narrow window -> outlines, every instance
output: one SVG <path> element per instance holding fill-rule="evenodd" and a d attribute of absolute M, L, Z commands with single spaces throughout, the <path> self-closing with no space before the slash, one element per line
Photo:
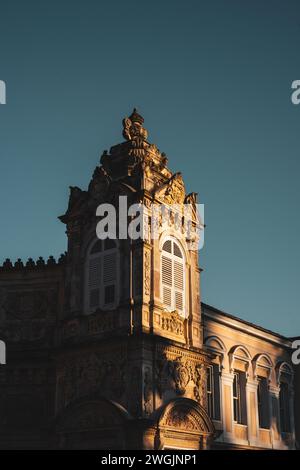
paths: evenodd
<path fill-rule="evenodd" d="M 171 311 L 176 310 L 183 315 L 185 306 L 185 282 L 184 278 L 185 274 L 185 267 L 183 255 L 180 246 L 174 241 L 169 239 L 163 244 L 161 259 L 161 295 L 164 306 Z"/>
<path fill-rule="evenodd" d="M 280 402 L 280 419 L 281 431 L 284 432 L 290 432 L 290 419 L 289 398 L 289 387 L 287 383 L 283 382 L 280 385 L 279 404 Z"/>
<path fill-rule="evenodd" d="M 246 376 L 244 372 L 236 371 L 234 372 L 233 389 L 233 403 L 234 421 L 239 424 L 246 424 L 247 421 L 246 416 Z"/>
<path fill-rule="evenodd" d="M 207 367 L 207 395 L 208 413 L 211 418 L 215 420 L 220 420 L 220 397 L 219 374 L 219 367 L 216 363 Z"/>
<path fill-rule="evenodd" d="M 87 292 L 87 307 L 88 313 L 91 313 L 98 308 L 105 308 L 114 307 L 116 303 L 117 293 L 117 262 L 118 260 L 117 249 L 115 241 L 107 239 L 103 241 L 99 239 L 92 247 L 88 256 L 88 269 Z"/>
<path fill-rule="evenodd" d="M 268 382 L 266 378 L 264 377 L 258 377 L 257 399 L 258 405 L 259 427 L 263 429 L 269 429 L 270 425 L 269 412 L 269 399 Z"/>

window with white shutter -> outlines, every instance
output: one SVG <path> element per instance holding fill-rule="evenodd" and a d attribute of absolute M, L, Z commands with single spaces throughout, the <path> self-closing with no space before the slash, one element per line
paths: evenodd
<path fill-rule="evenodd" d="M 161 258 L 161 295 L 164 306 L 171 311 L 177 310 L 180 314 L 184 314 L 185 302 L 185 265 L 183 253 L 179 245 L 172 239 L 168 239 L 163 243 Z"/>
<path fill-rule="evenodd" d="M 91 313 L 98 308 L 112 308 L 116 306 L 118 289 L 117 281 L 118 277 L 118 253 L 116 244 L 114 240 L 98 240 L 91 248 L 88 256 L 87 265 L 88 273 L 87 271 L 86 294 L 86 309 L 88 313 Z"/>

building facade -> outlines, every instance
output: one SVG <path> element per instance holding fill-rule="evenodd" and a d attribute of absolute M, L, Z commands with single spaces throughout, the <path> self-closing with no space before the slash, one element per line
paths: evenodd
<path fill-rule="evenodd" d="M 167 156 L 149 141 L 143 118 L 134 110 L 130 117 L 123 120 L 123 134 L 125 141 L 104 152 L 86 191 L 71 186 L 67 212 L 59 218 L 65 226 L 68 239 L 68 250 L 57 262 L 51 257 L 46 261 L 29 259 L 25 266 L 20 259 L 13 263 L 8 258 L 0 269 L 0 338 L 5 341 L 7 349 L 7 364 L 0 366 L 0 448 L 123 449 L 296 448 L 294 399 L 299 372 L 291 364 L 292 342 L 288 339 L 201 304 L 200 273 L 197 250 L 193 248 L 199 223 L 196 208 L 197 197 L 195 193 L 187 194 L 181 174 L 169 171 Z M 123 205 L 142 204 L 145 209 L 142 216 L 143 238 L 124 237 L 120 216 Z M 116 232 L 103 241 L 96 236 L 96 228 L 106 214 L 97 208 L 114 207 L 117 223 Z M 157 237 L 151 237 L 151 210 L 162 205 L 167 211 L 169 217 L 159 216 L 156 220 Z M 184 208 L 187 203 L 191 209 L 190 225 L 186 228 Z M 129 212 L 125 223 L 134 225 L 137 219 Z"/>

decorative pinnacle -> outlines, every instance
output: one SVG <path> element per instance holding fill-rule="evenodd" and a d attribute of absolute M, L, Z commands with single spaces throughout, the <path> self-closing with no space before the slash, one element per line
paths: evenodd
<path fill-rule="evenodd" d="M 129 117 L 132 123 L 138 123 L 142 125 L 144 122 L 144 118 L 138 113 L 136 108 L 134 108 L 132 113 Z"/>
<path fill-rule="evenodd" d="M 136 108 L 135 107 L 131 115 L 123 120 L 123 135 L 126 140 L 135 140 L 139 139 L 143 141 L 146 141 L 148 135 L 147 130 L 143 128 L 144 118 L 138 113 Z"/>

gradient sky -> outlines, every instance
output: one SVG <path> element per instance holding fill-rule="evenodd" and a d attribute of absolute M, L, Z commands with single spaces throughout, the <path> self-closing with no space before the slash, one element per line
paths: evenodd
<path fill-rule="evenodd" d="M 300 177 L 299 148 L 300 106 L 291 105 L 291 82 L 300 78 L 300 4 L 298 0 L 286 1 L 194 0 L 108 1 L 2 1 L 0 5 L 0 79 L 7 83 L 7 104 L 0 107 L 0 207 L 1 213 L 0 260 L 53 255 L 57 256 L 66 249 L 65 227 L 56 219 L 66 210 L 70 184 L 85 188 L 103 150 L 121 141 L 121 120 L 135 105 L 144 117 L 150 140 L 168 155 L 171 170 L 183 172 L 188 190 L 198 192 L 200 202 L 205 204 L 206 229 L 204 249 L 201 253 L 203 300 L 223 310 L 287 335 L 300 335 L 299 216 Z"/>

